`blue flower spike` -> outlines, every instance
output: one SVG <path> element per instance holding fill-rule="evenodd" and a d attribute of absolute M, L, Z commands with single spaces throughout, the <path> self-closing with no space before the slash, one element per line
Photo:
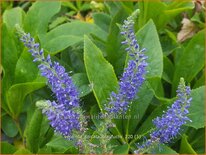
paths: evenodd
<path fill-rule="evenodd" d="M 172 107 L 168 107 L 167 111 L 163 113 L 162 117 L 158 117 L 153 120 L 153 124 L 155 125 L 155 129 L 150 135 L 150 139 L 149 139 L 144 143 L 140 146 L 137 148 L 139 149 L 134 152 L 137 153 L 144 153 L 151 149 L 158 144 L 160 144 L 169 143 L 169 142 L 180 134 L 181 127 L 189 121 L 191 122 L 187 115 L 189 114 L 188 108 L 190 107 L 190 104 L 192 100 L 191 94 L 191 90 L 189 86 L 185 86 L 184 78 L 180 78 L 180 82 L 177 91 L 177 100 L 170 106 Z"/>
<path fill-rule="evenodd" d="M 144 53 L 146 48 L 140 49 L 140 48 L 137 42 L 134 30 L 134 21 L 138 13 L 137 9 L 132 15 L 127 18 L 121 28 L 121 33 L 125 39 L 126 40 L 121 43 L 126 46 L 127 46 L 125 50 L 127 51 L 129 58 L 129 60 L 122 76 L 120 79 L 119 85 L 119 89 L 117 93 L 113 92 L 110 95 L 110 100 L 109 104 L 105 108 L 108 113 L 115 114 L 125 114 L 129 107 L 132 100 L 134 100 L 140 88 L 145 80 L 145 77 L 147 64 L 146 59 L 147 61 L 147 57 Z"/>
<path fill-rule="evenodd" d="M 49 101 L 37 103 L 37 106 L 42 109 L 42 112 L 47 116 L 50 123 L 57 133 L 59 133 L 65 137 L 69 139 L 72 134 L 72 130 L 80 130 L 81 124 L 79 116 L 81 115 L 79 112 L 81 107 L 79 105 L 79 95 L 77 89 L 74 84 L 71 77 L 65 72 L 65 68 L 57 62 L 51 60 L 50 55 L 44 56 L 44 51 L 40 48 L 40 44 L 35 42 L 34 38 L 32 38 L 30 34 L 26 34 L 17 24 L 16 28 L 17 32 L 20 37 L 20 39 L 28 49 L 34 59 L 32 61 L 41 63 L 37 66 L 41 72 L 41 75 L 47 79 L 47 84 L 55 95 L 57 99 L 57 102 L 53 101 L 53 102 Z"/>

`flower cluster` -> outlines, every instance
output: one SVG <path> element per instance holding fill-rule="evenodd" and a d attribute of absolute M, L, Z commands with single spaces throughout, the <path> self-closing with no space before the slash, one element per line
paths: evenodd
<path fill-rule="evenodd" d="M 74 113 L 74 108 L 80 108 L 79 105 L 79 99 L 78 92 L 70 76 L 65 72 L 65 68 L 62 66 L 57 62 L 52 62 L 49 54 L 46 58 L 45 58 L 43 49 L 40 49 L 40 47 L 39 43 L 35 43 L 35 39 L 31 37 L 29 33 L 27 34 L 19 27 L 17 25 L 17 31 L 21 38 L 20 39 L 29 50 L 27 50 L 31 53 L 34 58 L 33 62 L 37 61 L 41 63 L 38 66 L 41 72 L 41 75 L 47 78 L 47 83 L 48 85 L 56 96 L 57 100 L 57 102 L 52 102 L 48 101 L 46 106 L 43 106 L 43 113 L 45 113 L 50 121 L 51 126 L 55 128 L 55 131 L 60 133 L 65 137 L 71 136 L 70 135 L 72 130 L 75 129 L 79 129 L 80 125 L 79 118 L 79 114 L 75 112 Z"/>
<path fill-rule="evenodd" d="M 45 114 L 50 122 L 51 126 L 55 129 L 55 132 L 59 133 L 65 137 L 67 139 L 73 138 L 70 135 L 72 134 L 72 130 L 74 129 L 79 130 L 80 128 L 79 117 L 77 113 L 76 113 L 72 110 L 67 110 L 63 104 L 58 104 L 54 101 L 52 102 L 48 100 L 49 101 L 38 101 L 36 104 L 38 108 L 42 109 L 42 113 Z"/>
<path fill-rule="evenodd" d="M 123 113 L 124 114 L 127 110 L 131 101 L 134 99 L 138 91 L 145 80 L 144 75 L 145 77 L 147 63 L 146 61 L 147 57 L 144 53 L 145 49 L 140 49 L 138 44 L 136 38 L 134 30 L 134 19 L 137 15 L 137 11 L 136 11 L 126 20 L 125 20 L 123 25 L 121 29 L 121 34 L 123 35 L 125 39 L 126 40 L 121 43 L 129 46 L 126 48 L 126 52 L 127 50 L 129 56 L 129 60 L 122 76 L 119 83 L 119 89 L 118 93 L 112 92 L 110 96 L 110 101 L 108 105 L 105 109 L 109 112 L 115 114 L 119 113 Z"/>
<path fill-rule="evenodd" d="M 41 75 L 47 78 L 48 80 L 48 84 L 51 88 L 54 94 L 55 94 L 59 104 L 65 104 L 70 107 L 74 107 L 78 106 L 79 101 L 78 92 L 74 85 L 70 76 L 65 72 L 65 68 L 57 63 L 59 62 L 52 62 L 49 54 L 45 59 L 43 49 L 40 50 L 39 45 L 40 47 L 39 43 L 35 43 L 34 38 L 31 37 L 29 33 L 27 34 L 26 35 L 23 31 L 21 34 L 22 36 L 20 40 L 22 41 L 34 58 L 33 62 L 34 61 L 39 61 L 41 64 L 38 66 L 41 72 Z"/>
<path fill-rule="evenodd" d="M 161 118 L 159 117 L 155 118 L 153 121 L 154 124 L 156 128 L 155 129 L 150 135 L 150 138 L 147 143 L 143 144 L 135 153 L 143 153 L 145 150 L 146 149 L 150 147 L 154 144 L 158 142 L 159 143 L 167 143 L 169 142 L 179 134 L 181 126 L 185 124 L 186 124 L 187 121 L 191 121 L 187 116 L 188 112 L 189 113 L 188 109 L 190 105 L 191 99 L 192 101 L 191 94 L 191 90 L 189 86 L 185 86 L 185 83 L 183 78 L 181 78 L 180 81 L 177 92 L 177 100 L 173 103 L 171 107 L 168 107 L 168 110 L 163 114 Z"/>
<path fill-rule="evenodd" d="M 67 139 L 73 139 L 78 147 L 81 153 L 94 153 L 98 152 L 103 153 L 113 153 L 113 147 L 109 143 L 111 137 L 99 139 L 99 145 L 93 144 L 87 137 L 87 127 L 86 129 L 87 122 L 84 117 L 83 112 L 79 104 L 80 100 L 78 91 L 68 73 L 66 73 L 65 68 L 57 62 L 51 60 L 50 55 L 45 56 L 43 49 L 41 49 L 39 43 L 36 43 L 29 33 L 27 34 L 19 27 L 17 27 L 17 31 L 20 36 L 22 41 L 34 58 L 33 62 L 39 62 L 38 68 L 41 72 L 41 75 L 47 79 L 47 84 L 55 95 L 57 100 L 55 101 L 39 101 L 35 104 L 42 110 L 42 113 L 46 115 L 51 125 L 55 130 L 55 131 L 63 136 Z M 138 92 L 145 80 L 146 69 L 147 65 L 147 57 L 144 53 L 146 50 L 139 47 L 135 34 L 134 27 L 134 21 L 137 15 L 138 11 L 135 11 L 132 15 L 125 20 L 121 28 L 121 34 L 126 39 L 121 43 L 128 46 L 124 49 L 128 52 L 128 60 L 127 65 L 119 81 L 119 89 L 115 92 L 111 92 L 109 102 L 105 107 L 106 113 L 100 114 L 105 116 L 110 119 L 105 119 L 95 131 L 101 136 L 110 136 L 108 129 L 115 126 L 110 117 L 119 114 L 125 114 L 129 108 L 130 104 L 135 98 Z M 183 78 L 181 77 L 177 92 L 177 99 L 167 110 L 161 117 L 158 117 L 153 120 L 154 130 L 150 131 L 150 138 L 141 144 L 135 152 L 136 153 L 143 153 L 148 152 L 157 145 L 163 143 L 168 143 L 179 134 L 182 125 L 186 124 L 188 120 L 191 121 L 187 116 L 191 100 L 192 100 L 190 87 L 186 86 Z"/>

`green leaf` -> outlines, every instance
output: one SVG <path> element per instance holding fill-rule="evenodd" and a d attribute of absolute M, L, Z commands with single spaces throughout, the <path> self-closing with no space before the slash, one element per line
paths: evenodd
<path fill-rule="evenodd" d="M 62 2 L 62 5 L 68 7 L 73 10 L 78 11 L 78 10 L 74 4 L 72 3 L 74 2 L 64 2 L 66 1 Z"/>
<path fill-rule="evenodd" d="M 30 93 L 36 90 L 45 86 L 45 82 L 26 82 L 28 83 L 24 83 L 16 84 L 9 88 L 9 89 L 6 95 L 8 103 L 9 108 L 12 113 L 15 119 L 18 115 L 19 115 L 22 109 L 24 98 Z"/>
<path fill-rule="evenodd" d="M 77 151 L 72 141 L 69 141 L 60 136 L 54 136 L 50 142 L 46 144 L 46 146 L 51 147 L 53 151 L 53 152 L 58 153 L 63 153 L 67 151 L 68 153 L 70 149 L 71 151 L 71 153 L 77 153 Z"/>
<path fill-rule="evenodd" d="M 120 2 L 123 8 L 127 13 L 132 14 L 132 13 L 134 10 L 134 5 L 133 1 L 122 1 Z"/>
<path fill-rule="evenodd" d="M 166 57 L 167 56 L 174 52 L 180 45 L 177 41 L 177 38 L 175 32 L 172 32 L 167 29 L 163 30 L 163 33 L 160 32 L 160 42 L 162 47 L 163 53 Z"/>
<path fill-rule="evenodd" d="M 152 148 L 152 152 L 155 152 L 155 154 L 178 154 L 178 153 L 166 145 L 164 144 L 159 144 L 161 145 L 157 145 L 159 146 L 153 149 Z"/>
<path fill-rule="evenodd" d="M 205 62 L 204 54 L 205 50 L 204 45 L 205 35 L 205 31 L 201 31 L 195 35 L 190 41 L 185 49 L 181 54 L 179 57 L 180 57 L 176 65 L 175 66 L 175 70 L 174 74 L 172 92 L 174 96 L 180 77 L 183 77 L 187 82 L 191 82 L 196 75 L 203 69 Z"/>
<path fill-rule="evenodd" d="M 7 142 L 1 142 L 1 152 L 0 153 L 3 154 L 12 154 L 17 150 L 14 146 Z"/>
<path fill-rule="evenodd" d="M 197 154 L 192 147 L 188 142 L 187 138 L 188 136 L 184 134 L 182 137 L 181 144 L 180 145 L 180 149 L 179 153 L 184 154 Z"/>
<path fill-rule="evenodd" d="M 192 90 L 191 94 L 192 98 L 192 100 L 190 104 L 188 117 L 193 121 L 191 122 L 189 122 L 185 125 L 193 127 L 196 129 L 203 128 L 205 125 L 205 113 L 204 109 L 205 93 L 205 86 L 201 86 L 203 87 L 200 87 L 196 89 Z"/>
<path fill-rule="evenodd" d="M 70 46 L 80 42 L 83 38 L 84 34 L 88 34 L 87 35 L 91 33 L 99 37 L 103 40 L 106 40 L 106 37 L 105 32 L 98 27 L 96 25 L 84 22 L 76 21 L 73 22 L 64 24 L 63 24 L 57 27 L 49 32 L 45 35 L 39 35 L 42 47 L 52 53 L 56 53 Z"/>
<path fill-rule="evenodd" d="M 28 49 L 24 49 L 24 50 L 21 54 L 21 55 L 18 60 L 16 64 L 15 75 L 15 82 L 13 83 L 22 83 L 31 82 L 35 80 L 37 78 L 39 70 L 36 63 L 33 62 L 33 59 L 31 55 L 28 51 Z"/>
<path fill-rule="evenodd" d="M 37 153 L 39 146 L 40 135 L 42 120 L 43 116 L 40 110 L 38 109 L 36 109 L 28 126 L 26 130 L 26 136 L 27 146 L 32 153 Z"/>
<path fill-rule="evenodd" d="M 4 23 L 7 25 L 8 29 L 14 30 L 12 29 L 14 29 L 16 24 L 20 24 L 18 25 L 22 26 L 23 19 L 25 15 L 24 10 L 23 12 L 22 8 L 18 7 L 14 8 L 8 10 L 5 10 L 4 14 L 3 15 L 3 23 Z"/>
<path fill-rule="evenodd" d="M 87 74 L 90 84 L 93 88 L 93 92 L 96 99 L 99 107 L 101 111 L 104 111 L 104 105 L 108 103 L 108 99 L 111 92 L 116 90 L 118 87 L 118 82 L 112 66 L 103 56 L 101 50 L 97 48 L 93 42 L 86 36 L 85 35 L 84 42 L 84 60 Z M 116 134 L 120 135 L 119 126 L 118 124 L 115 124 L 119 127 L 115 127 L 113 131 Z"/>
<path fill-rule="evenodd" d="M 174 0 L 171 4 L 167 6 L 167 11 L 166 9 L 165 14 L 167 14 L 169 18 L 168 20 L 171 20 L 171 17 L 173 17 L 186 10 L 190 10 L 194 8 L 194 3 L 193 3 L 189 0 L 190 1 L 186 1 Z"/>
<path fill-rule="evenodd" d="M 205 128 L 202 128 L 197 130 L 193 128 L 189 128 L 187 133 L 188 137 L 188 141 L 189 143 L 195 151 L 196 152 L 198 153 L 196 154 L 204 154 L 205 152 Z"/>
<path fill-rule="evenodd" d="M 18 51 L 15 45 L 14 36 L 8 29 L 5 24 L 3 24 L 2 29 L 2 59 L 3 73 L 2 86 L 2 90 L 3 94 L 7 93 L 6 92 L 13 83 L 15 78 L 15 75 L 14 77 L 16 63 L 18 59 Z M 6 99 L 6 95 L 3 95 L 2 96 L 2 100 L 3 100 L 2 104 L 2 108 L 7 111 L 9 111 L 8 108 Z"/>
<path fill-rule="evenodd" d="M 98 117 L 94 117 L 94 116 L 98 116 L 100 112 L 99 109 L 98 105 L 93 105 L 90 110 L 90 114 L 92 117 L 91 118 L 95 126 L 98 127 L 99 126 L 101 121 Z"/>
<path fill-rule="evenodd" d="M 61 6 L 61 2 L 43 2 L 39 1 L 34 3 L 33 4 L 29 9 L 29 11 L 28 11 L 24 21 L 24 27 L 25 31 L 31 33 L 32 36 L 36 35 L 34 34 L 39 34 L 46 33 L 48 26 L 48 24 L 50 20 L 54 15 L 60 11 Z"/>
<path fill-rule="evenodd" d="M 5 114 L 2 118 L 2 129 L 7 136 L 10 137 L 15 137 L 18 133 L 18 129 L 14 121 L 10 116 L 6 115 Z"/>
<path fill-rule="evenodd" d="M 127 144 L 126 144 L 116 147 L 113 153 L 114 154 L 128 154 L 129 150 L 129 145 Z"/>
<path fill-rule="evenodd" d="M 105 1 L 104 4 L 109 13 L 113 18 L 120 9 L 121 7 L 122 9 L 121 4 L 121 3 L 113 1 Z M 124 11 L 123 8 L 122 11 Z"/>
<path fill-rule="evenodd" d="M 100 12 L 96 13 L 93 13 L 92 16 L 94 20 L 94 23 L 98 26 L 103 30 L 106 32 L 109 32 L 109 26 L 111 21 L 111 17 L 105 13 L 100 13 L 102 12 L 98 13 Z"/>
<path fill-rule="evenodd" d="M 39 149 L 37 153 L 40 154 L 52 154 L 53 152 L 52 153 L 52 148 L 50 147 L 45 146 L 45 147 Z"/>
<path fill-rule="evenodd" d="M 121 41 L 123 41 L 123 37 L 120 34 L 120 30 L 118 26 L 117 25 L 118 22 L 120 25 L 127 16 L 127 13 L 123 10 L 125 9 L 120 8 L 113 18 L 112 17 L 111 22 L 109 28 L 109 34 L 107 38 L 106 47 L 107 60 L 111 63 L 114 67 L 115 72 L 117 75 L 118 76 L 122 73 L 125 61 L 126 54 L 125 50 L 125 46 L 122 46 Z M 109 1 L 108 3 L 110 3 Z"/>
<path fill-rule="evenodd" d="M 101 51 L 93 43 L 86 35 L 84 38 L 84 59 L 87 75 L 90 83 L 93 87 L 93 91 L 98 103 L 100 109 L 102 110 L 105 103 L 106 104 L 107 103 L 109 95 L 112 91 L 115 91 L 118 86 L 118 82 L 112 66 L 103 56 Z"/>
<path fill-rule="evenodd" d="M 162 114 L 164 110 L 166 110 L 168 105 L 166 104 L 164 104 L 154 110 L 152 112 L 143 123 L 138 129 L 136 134 L 139 135 L 141 135 L 147 132 L 154 127 L 153 122 L 152 124 L 152 120 L 158 116 L 160 117 Z"/>
<path fill-rule="evenodd" d="M 50 25 L 49 23 L 49 28 L 50 30 L 58 26 L 59 25 L 60 25 L 68 21 L 68 18 L 65 16 L 59 16 L 61 17 L 57 17 L 55 20 L 54 19 Z"/>
<path fill-rule="evenodd" d="M 125 125 L 124 125 L 126 132 L 127 138 L 129 138 L 128 135 L 130 135 L 134 134 L 137 126 L 142 119 L 153 97 L 153 92 L 151 88 L 151 87 L 147 81 L 142 85 L 142 86 L 139 91 L 137 95 L 138 97 L 137 99 L 133 101 L 131 106 L 127 114 L 130 118 L 127 120 L 123 121 L 123 124 L 127 124 Z"/>
<path fill-rule="evenodd" d="M 193 88 L 197 88 L 201 86 L 205 85 L 205 77 L 204 70 L 201 76 L 195 83 L 193 87 Z"/>
<path fill-rule="evenodd" d="M 76 47 L 75 45 L 73 48 L 68 48 L 68 49 L 61 52 L 61 60 L 56 59 L 58 60 L 55 61 L 59 60 L 57 61 L 63 64 L 66 68 L 66 69 L 71 71 L 75 73 L 87 72 L 85 70 L 85 68 L 83 60 L 83 44 L 81 45 Z"/>
<path fill-rule="evenodd" d="M 172 84 L 172 79 L 173 81 L 172 77 L 173 79 L 174 69 L 175 69 L 173 64 L 169 58 L 165 56 L 164 57 L 163 61 L 164 59 L 164 66 L 163 64 L 164 68 L 163 66 L 164 70 L 163 75 L 163 79 L 169 83 Z"/>
<path fill-rule="evenodd" d="M 168 100 L 164 98 L 164 92 L 163 87 L 161 82 L 161 78 L 157 77 L 152 77 L 154 78 L 148 78 L 148 81 L 151 87 L 154 92 L 155 97 L 158 99 L 163 101 L 163 100 L 167 101 Z"/>
<path fill-rule="evenodd" d="M 71 35 L 63 35 L 59 36 L 49 40 L 43 47 L 50 52 L 54 53 L 52 54 L 60 52 L 62 50 L 66 49 L 68 47 L 78 43 L 82 41 L 83 39 L 83 38 Z"/>
<path fill-rule="evenodd" d="M 78 92 L 81 94 L 78 96 L 82 97 L 87 95 L 92 91 L 91 88 L 90 86 L 89 88 L 89 82 L 85 73 L 77 73 L 76 75 L 75 73 L 72 77 L 73 81 L 75 85 L 76 87 L 77 85 Z"/>
<path fill-rule="evenodd" d="M 146 24 L 149 19 L 155 20 L 154 21 L 158 28 L 161 26 L 162 26 L 162 21 L 164 20 L 165 16 L 163 13 L 166 8 L 166 5 L 162 2 L 160 0 L 154 1 L 156 2 L 151 2 L 148 0 L 143 0 L 139 2 L 140 15 L 139 16 L 139 24 L 137 24 L 141 27 L 145 25 L 143 24 Z"/>
<path fill-rule="evenodd" d="M 146 52 L 144 53 L 148 56 L 147 63 L 148 61 L 148 66 L 147 68 L 148 72 L 146 75 L 146 77 L 161 77 L 163 70 L 163 55 L 161 46 L 156 28 L 152 20 L 150 20 L 145 26 L 136 33 L 136 36 L 140 46 L 140 48 L 146 48 Z"/>
<path fill-rule="evenodd" d="M 191 9 L 193 9 L 194 5 L 192 2 L 184 1 L 180 2 L 179 0 L 174 1 L 172 4 L 168 5 L 165 4 L 165 2 L 160 2 L 162 1 L 158 0 L 152 2 L 148 0 L 144 0 L 139 2 L 140 15 L 139 20 L 139 26 L 142 27 L 148 20 L 152 19 L 154 22 L 158 30 L 162 28 L 176 16 L 183 11 Z"/>
<path fill-rule="evenodd" d="M 50 126 L 49 121 L 47 117 L 43 117 L 41 124 L 40 136 L 38 137 L 40 137 L 39 140 L 39 147 L 42 148 L 46 143 L 50 141 L 54 134 L 54 129 L 51 127 Z"/>
<path fill-rule="evenodd" d="M 20 149 L 13 153 L 16 154 L 32 154 L 30 151 L 24 148 L 20 148 Z"/>

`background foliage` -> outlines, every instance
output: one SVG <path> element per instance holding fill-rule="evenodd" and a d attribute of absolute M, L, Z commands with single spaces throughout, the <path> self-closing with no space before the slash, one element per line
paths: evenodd
<path fill-rule="evenodd" d="M 178 0 L 170 1 L 153 1 L 146 0 L 137 2 L 115 2 L 111 1 L 103 2 L 24 2 L 1 2 L 3 21 L 1 28 L 2 47 L 2 55 L 1 74 L 2 80 L 1 129 L 2 140 L 1 143 L 1 153 L 13 153 L 17 154 L 30 153 L 79 153 L 72 142 L 64 140 L 61 136 L 55 135 L 47 120 L 35 106 L 35 102 L 42 99 L 52 99 L 53 95 L 47 86 L 45 86 L 45 79 L 40 76 L 37 65 L 33 63 L 30 55 L 19 41 L 14 28 L 15 24 L 22 26 L 26 32 L 30 32 L 46 51 L 52 55 L 52 59 L 60 62 L 68 71 L 72 71 L 71 75 L 81 94 L 82 105 L 86 115 L 98 114 L 102 107 L 107 101 L 110 92 L 116 89 L 118 80 L 122 73 L 127 60 L 127 56 L 121 43 L 122 39 L 119 33 L 119 29 L 118 25 L 136 9 L 140 9 L 140 13 L 137 18 L 136 24 L 136 35 L 140 46 L 147 48 L 148 61 L 149 65 L 146 81 L 139 93 L 139 97 L 133 103 L 128 113 L 132 116 L 130 120 L 117 120 L 117 130 L 112 133 L 115 135 L 122 135 L 126 144 L 117 139 L 113 142 L 116 146 L 115 153 L 123 154 L 131 153 L 135 148 L 135 144 L 140 140 L 137 135 L 143 135 L 147 136 L 149 131 L 153 127 L 152 119 L 160 115 L 174 99 L 176 90 L 180 77 L 184 77 L 187 82 L 191 84 L 193 100 L 191 104 L 189 117 L 193 121 L 184 127 L 180 136 L 173 140 L 175 142 L 168 145 L 163 145 L 161 150 L 157 149 L 156 153 L 176 154 L 177 153 L 204 153 L 205 140 L 204 99 L 205 84 L 204 55 L 205 30 L 204 29 L 205 9 L 203 4 L 199 1 L 182 1 Z M 97 119 L 89 120 L 90 132 L 96 135 L 95 130 L 99 123 Z M 132 119 L 137 115 L 139 119 Z"/>

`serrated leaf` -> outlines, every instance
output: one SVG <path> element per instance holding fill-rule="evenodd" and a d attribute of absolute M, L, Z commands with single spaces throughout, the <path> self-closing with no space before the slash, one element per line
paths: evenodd
<path fill-rule="evenodd" d="M 101 111 L 104 111 L 104 105 L 108 103 L 108 99 L 111 92 L 116 90 L 118 87 L 118 82 L 112 66 L 103 56 L 101 50 L 97 48 L 95 44 L 86 36 L 85 35 L 84 42 L 84 60 L 87 74 L 90 84 L 92 87 L 94 95 L 97 101 L 99 107 Z M 119 126 L 117 120 L 116 123 L 117 127 L 114 128 L 113 133 L 120 135 L 121 135 L 120 130 L 123 128 Z"/>
<path fill-rule="evenodd" d="M 101 51 L 95 45 L 86 35 L 84 38 L 84 58 L 87 75 L 90 83 L 93 87 L 93 91 L 98 103 L 100 109 L 102 110 L 104 106 L 104 104 L 106 104 L 108 100 L 109 94 L 113 91 L 118 87 L 118 82 L 112 66 L 103 56 Z"/>

